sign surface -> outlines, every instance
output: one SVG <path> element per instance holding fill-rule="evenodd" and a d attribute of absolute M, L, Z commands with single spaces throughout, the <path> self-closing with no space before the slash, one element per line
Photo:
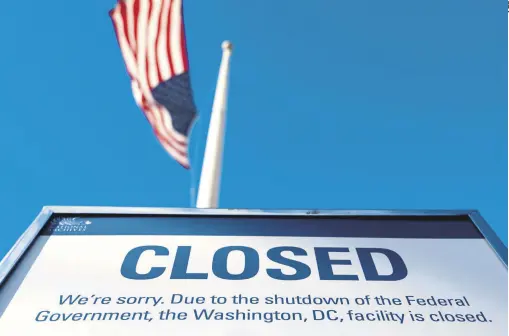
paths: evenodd
<path fill-rule="evenodd" d="M 40 226 L 40 230 L 1 284 L 0 291 L 0 335 L 86 335 L 103 336 L 120 332 L 124 335 L 321 335 L 508 335 L 507 266 L 468 215 L 434 216 L 355 216 L 341 215 L 323 216 L 256 214 L 147 215 L 143 214 L 52 214 Z"/>

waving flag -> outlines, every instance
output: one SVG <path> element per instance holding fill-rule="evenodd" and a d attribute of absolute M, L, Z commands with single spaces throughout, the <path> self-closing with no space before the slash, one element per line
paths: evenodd
<path fill-rule="evenodd" d="M 116 35 L 131 83 L 133 95 L 137 104 L 144 113 L 152 127 L 157 138 L 166 151 L 179 163 L 185 168 L 189 168 L 188 147 L 188 137 L 190 129 L 197 113 L 194 102 L 190 80 L 183 15 L 182 0 L 119 0 L 116 6 L 109 13 L 115 29 Z"/>

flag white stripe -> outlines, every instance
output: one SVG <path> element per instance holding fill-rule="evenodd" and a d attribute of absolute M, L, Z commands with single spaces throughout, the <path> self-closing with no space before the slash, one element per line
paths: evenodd
<path fill-rule="evenodd" d="M 134 5 L 135 1 L 129 1 L 129 3 L 126 1 L 125 3 L 127 15 L 127 26 L 130 45 L 132 49 L 132 50 L 136 50 L 135 28 L 134 11 Z"/>
<path fill-rule="evenodd" d="M 161 141 L 162 146 L 173 156 L 175 160 L 176 160 L 181 164 L 185 166 L 189 166 L 189 161 L 188 157 L 184 156 L 183 156 L 175 150 L 175 149 L 168 145 L 163 141 Z"/>
<path fill-rule="evenodd" d="M 118 36 L 119 43 L 122 54 L 123 54 L 126 65 L 127 70 L 132 77 L 137 78 L 138 76 L 138 71 L 136 65 L 135 58 L 130 47 L 124 32 L 124 25 L 120 11 L 117 8 L 113 13 L 112 17 L 117 28 Z"/>
<path fill-rule="evenodd" d="M 177 75 L 181 74 L 185 70 L 184 66 L 182 54 L 181 39 L 181 14 L 182 0 L 173 0 L 174 2 L 170 13 L 171 17 L 170 26 L 171 49 L 170 49 L 173 68 L 173 75 Z"/>
<path fill-rule="evenodd" d="M 170 4 L 171 0 L 162 0 L 164 1 L 162 9 L 161 21 L 160 39 L 159 37 L 157 48 L 157 55 L 159 67 L 163 81 L 168 80 L 171 76 L 171 70 L 169 61 L 169 57 L 167 47 L 167 43 L 168 21 L 169 16 Z"/>
<path fill-rule="evenodd" d="M 148 27 L 147 49 L 148 65 L 148 81 L 151 89 L 157 86 L 159 81 L 158 78 L 157 62 L 156 55 L 156 41 L 158 33 L 159 17 L 160 17 L 161 1 L 155 0 L 152 3 L 152 8 L 149 20 Z"/>
<path fill-rule="evenodd" d="M 146 100 L 147 100 L 148 104 L 153 105 L 154 101 L 149 85 L 147 75 L 147 66 L 146 62 L 147 58 L 147 29 L 149 10 L 149 1 L 140 1 L 140 7 L 138 16 L 137 53 L 137 64 L 139 76 L 138 78 L 140 86 L 141 91 Z"/>
<path fill-rule="evenodd" d="M 131 83 L 132 90 L 135 101 L 139 107 L 143 110 L 143 106 L 142 101 L 143 97 L 142 96 L 141 91 L 139 88 L 138 82 L 135 80 L 134 79 Z M 146 117 L 150 119 L 148 116 Z"/>

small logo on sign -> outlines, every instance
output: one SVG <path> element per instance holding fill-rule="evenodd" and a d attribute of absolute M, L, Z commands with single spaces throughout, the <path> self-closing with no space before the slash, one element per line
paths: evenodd
<path fill-rule="evenodd" d="M 89 220 L 82 219 L 78 217 L 57 217 L 52 220 L 50 224 L 49 231 L 52 232 L 83 232 L 87 230 L 88 226 L 93 223 Z"/>

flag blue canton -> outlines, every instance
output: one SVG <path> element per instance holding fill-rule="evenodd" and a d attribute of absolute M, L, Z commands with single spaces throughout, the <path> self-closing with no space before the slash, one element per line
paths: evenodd
<path fill-rule="evenodd" d="M 197 114 L 197 110 L 194 101 L 189 72 L 187 72 L 174 76 L 158 85 L 152 89 L 152 94 L 157 103 L 165 107 L 171 117 L 173 128 L 180 134 L 187 136 L 191 126 Z"/>

